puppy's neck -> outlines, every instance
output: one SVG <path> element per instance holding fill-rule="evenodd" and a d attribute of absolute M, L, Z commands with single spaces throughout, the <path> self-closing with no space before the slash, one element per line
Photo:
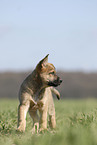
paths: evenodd
<path fill-rule="evenodd" d="M 37 90 L 39 93 L 44 87 L 43 83 L 39 74 L 36 70 L 34 70 L 31 75 L 32 77 L 32 82 L 34 91 L 36 94 Z"/>

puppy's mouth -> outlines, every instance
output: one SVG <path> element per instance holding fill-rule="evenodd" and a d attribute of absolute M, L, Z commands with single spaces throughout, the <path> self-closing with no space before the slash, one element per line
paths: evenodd
<path fill-rule="evenodd" d="M 51 81 L 48 82 L 48 85 L 51 86 L 57 87 L 58 86 L 62 83 L 62 81 L 59 77 L 57 80 Z"/>

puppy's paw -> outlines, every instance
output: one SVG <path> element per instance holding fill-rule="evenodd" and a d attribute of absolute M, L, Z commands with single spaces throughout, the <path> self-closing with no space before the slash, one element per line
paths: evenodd
<path fill-rule="evenodd" d="M 21 133 L 25 132 L 25 129 L 23 127 L 19 127 L 15 130 L 18 132 L 22 132 Z"/>
<path fill-rule="evenodd" d="M 44 133 L 48 131 L 48 129 L 46 128 L 40 128 L 39 133 Z"/>

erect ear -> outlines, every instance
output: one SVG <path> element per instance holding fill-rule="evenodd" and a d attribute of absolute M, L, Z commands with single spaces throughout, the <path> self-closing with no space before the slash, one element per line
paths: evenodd
<path fill-rule="evenodd" d="M 48 58 L 49 54 L 45 56 L 46 57 L 42 59 L 39 63 L 40 64 L 45 66 L 48 62 Z"/>
<path fill-rule="evenodd" d="M 45 56 L 38 64 L 36 68 L 38 69 L 42 69 L 40 68 L 45 67 L 48 62 L 48 58 L 49 54 Z"/>

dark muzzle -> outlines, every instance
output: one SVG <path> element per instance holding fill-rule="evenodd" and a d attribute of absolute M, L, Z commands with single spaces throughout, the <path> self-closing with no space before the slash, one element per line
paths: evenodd
<path fill-rule="evenodd" d="M 48 82 L 49 87 L 50 86 L 52 86 L 56 87 L 62 83 L 62 78 L 61 80 L 58 76 L 57 80 L 52 81 Z"/>

